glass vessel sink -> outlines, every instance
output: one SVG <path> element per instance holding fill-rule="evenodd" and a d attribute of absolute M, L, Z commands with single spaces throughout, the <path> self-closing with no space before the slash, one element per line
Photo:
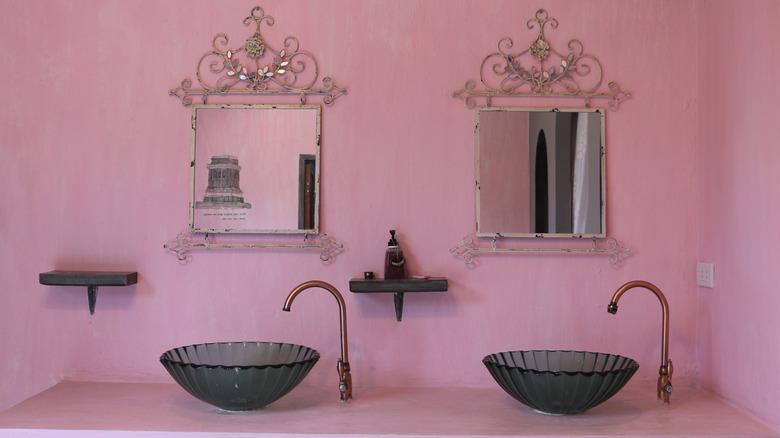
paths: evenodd
<path fill-rule="evenodd" d="M 620 390 L 636 372 L 639 366 L 633 359 L 612 354 L 575 351 L 555 351 L 538 350 L 534 351 L 514 351 L 497 353 L 486 356 L 483 362 L 497 383 L 510 395 L 522 403 L 539 412 L 551 414 L 576 414 L 596 406 L 607 400 Z"/>
<path fill-rule="evenodd" d="M 227 342 L 191 345 L 172 349 L 162 354 L 160 361 L 177 383 L 194 397 L 225 410 L 236 411 L 250 410 L 262 407 L 282 397 L 302 381 L 319 359 L 319 353 L 315 350 L 301 345 L 266 342 Z"/>

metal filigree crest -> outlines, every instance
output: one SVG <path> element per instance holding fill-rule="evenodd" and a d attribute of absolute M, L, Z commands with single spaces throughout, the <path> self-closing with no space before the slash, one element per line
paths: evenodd
<path fill-rule="evenodd" d="M 321 234 L 315 238 L 305 235 L 302 242 L 259 242 L 253 243 L 231 242 L 217 243 L 213 235 L 206 234 L 202 241 L 198 241 L 190 231 L 181 231 L 174 240 L 168 242 L 163 246 L 168 252 L 174 255 L 180 263 L 188 263 L 192 257 L 191 252 L 200 249 L 208 250 L 223 249 L 299 249 L 319 251 L 321 261 L 325 264 L 331 264 L 339 254 L 344 251 L 344 245 L 326 234 Z"/>
<path fill-rule="evenodd" d="M 319 75 L 319 65 L 313 54 L 300 48 L 299 40 L 293 36 L 286 37 L 283 42 L 283 48 L 277 50 L 266 41 L 261 32 L 262 23 L 272 27 L 275 21 L 273 17 L 265 14 L 261 7 L 255 6 L 243 21 L 245 26 L 255 25 L 255 32 L 238 48 L 228 48 L 228 35 L 220 32 L 213 38 L 212 49 L 203 55 L 197 63 L 196 78 L 201 88 L 193 88 L 193 81 L 189 78 L 184 79 L 179 86 L 170 90 L 169 95 L 178 97 L 184 106 L 193 104 L 193 96 L 201 96 L 204 104 L 210 95 L 298 95 L 302 104 L 306 103 L 307 95 L 321 95 L 323 104 L 330 105 L 339 97 L 347 92 L 345 88 L 336 84 L 332 77 L 324 76 L 317 86 Z"/>
<path fill-rule="evenodd" d="M 480 81 L 484 87 L 480 88 L 474 79 L 467 81 L 463 88 L 453 93 L 454 97 L 464 100 L 468 108 L 476 108 L 478 98 L 484 98 L 489 107 L 493 97 L 566 97 L 583 98 L 587 107 L 593 99 L 607 99 L 609 108 L 616 111 L 623 101 L 630 98 L 631 94 L 625 91 L 615 82 L 608 82 L 606 91 L 601 88 L 604 74 L 601 63 L 594 55 L 585 53 L 583 43 L 576 39 L 569 40 L 567 54 L 560 53 L 550 44 L 545 35 L 545 28 L 555 29 L 559 26 L 557 19 L 550 17 L 545 9 L 539 9 L 533 18 L 527 21 L 528 29 L 537 29 L 537 35 L 527 48 L 516 53 L 511 52 L 515 42 L 506 36 L 498 41 L 498 52 L 491 53 L 483 59 L 480 69 Z"/>
<path fill-rule="evenodd" d="M 482 254 L 575 254 L 607 257 L 611 265 L 616 268 L 620 267 L 627 258 L 631 256 L 631 250 L 622 242 L 612 237 L 608 237 L 604 239 L 592 239 L 592 245 L 587 247 L 499 247 L 495 236 L 491 241 L 490 246 L 480 246 L 479 238 L 472 234 L 465 237 L 454 247 L 449 250 L 451 254 L 464 262 L 467 266 L 474 267 L 477 263 L 475 258 Z"/>

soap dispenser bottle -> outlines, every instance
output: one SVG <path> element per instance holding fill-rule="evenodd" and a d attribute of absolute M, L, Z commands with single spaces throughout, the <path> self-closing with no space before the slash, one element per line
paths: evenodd
<path fill-rule="evenodd" d="M 388 246 L 386 250 L 384 279 L 401 279 L 406 278 L 405 264 L 405 260 L 403 252 L 401 249 L 395 236 L 396 230 L 390 230 L 391 239 L 388 242 Z"/>

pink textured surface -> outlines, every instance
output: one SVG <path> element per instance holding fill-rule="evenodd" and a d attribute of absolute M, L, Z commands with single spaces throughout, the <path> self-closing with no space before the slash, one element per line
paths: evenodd
<path fill-rule="evenodd" d="M 331 296 L 313 293 L 299 299 L 290 315 L 279 311 L 285 295 L 297 283 L 314 278 L 330 281 L 346 293 L 348 279 L 366 270 L 381 271 L 387 228 L 398 228 L 413 273 L 448 276 L 449 293 L 408 296 L 402 324 L 392 318 L 392 296 L 347 296 L 355 386 L 494 386 L 479 360 L 485 353 L 516 348 L 570 348 L 607 351 L 634 357 L 641 365 L 639 379 L 655 375 L 660 350 L 658 305 L 650 294 L 631 292 L 614 318 L 605 312 L 610 293 L 625 281 L 641 277 L 659 284 L 672 303 L 671 352 L 678 381 L 694 378 L 701 367 L 710 386 L 776 423 L 780 382 L 776 376 L 778 324 L 772 314 L 778 303 L 766 274 L 776 266 L 777 228 L 776 124 L 771 110 L 777 94 L 747 93 L 742 75 L 771 74 L 777 66 L 776 51 L 753 49 L 777 40 L 777 3 L 761 2 L 758 13 L 732 11 L 729 2 L 606 0 L 596 2 L 435 0 L 290 0 L 262 5 L 278 22 L 266 35 L 273 43 L 292 33 L 320 59 L 321 67 L 351 91 L 323 113 L 322 228 L 346 243 L 347 251 L 330 267 L 322 266 L 316 255 L 291 252 L 196 253 L 193 263 L 181 267 L 161 246 L 187 224 L 191 113 L 165 94 L 185 76 L 193 76 L 195 63 L 217 32 L 226 31 L 237 45 L 249 33 L 240 22 L 256 1 L 173 0 L 164 2 L 0 0 L 6 19 L 0 30 L 6 105 L 0 107 L 2 174 L 0 267 L 4 290 L 0 297 L 0 408 L 9 407 L 65 377 L 95 380 L 170 381 L 156 359 L 167 348 L 197 342 L 254 339 L 296 342 L 318 348 L 326 365 L 338 356 L 337 312 Z M 473 113 L 449 94 L 475 75 L 481 59 L 507 34 L 523 45 L 533 37 L 523 23 L 541 5 L 561 22 L 548 36 L 559 47 L 575 36 L 605 64 L 607 79 L 619 80 L 636 98 L 607 116 L 609 232 L 628 243 L 636 254 L 617 271 L 602 259 L 563 256 L 487 258 L 471 271 L 446 251 L 474 227 L 473 166 Z M 100 292 L 95 316 L 88 316 L 83 288 L 40 287 L 35 274 L 54 269 L 135 269 L 141 274 L 135 287 Z M 702 293 L 697 301 L 693 267 L 698 254 L 718 262 L 718 295 Z M 306 381 L 313 385 L 334 383 L 333 366 L 320 366 Z M 699 88 L 692 86 L 698 41 L 702 42 Z M 715 55 L 723 52 L 742 61 L 726 69 Z M 530 100 L 525 105 L 575 105 L 573 101 Z M 697 313 L 700 309 L 702 348 L 697 358 Z M 704 17 L 700 28 L 690 22 L 699 12 Z M 702 158 L 701 179 L 691 163 Z M 696 182 L 705 182 L 701 198 Z"/>
<path fill-rule="evenodd" d="M 4 57 L 15 82 L 1 120 L 10 125 L 4 162 L 16 179 L 29 178 L 26 184 L 8 184 L 19 209 L 3 226 L 23 255 L 2 260 L 24 260 L 24 268 L 5 285 L 2 331 L 56 349 L 49 355 L 4 336 L 2 348 L 13 356 L 0 362 L 0 374 L 11 380 L 29 380 L 12 362 L 41 368 L 45 358 L 69 377 L 88 380 L 169 381 L 157 359 L 165 349 L 185 344 L 222 340 L 271 340 L 301 343 L 319 349 L 326 365 L 338 356 L 337 310 L 330 295 L 314 292 L 298 300 L 291 314 L 280 312 L 285 293 L 304 280 L 323 279 L 345 291 L 350 321 L 351 358 L 356 386 L 421 385 L 494 386 L 479 360 L 487 353 L 518 348 L 572 348 L 625 354 L 640 361 L 644 378 L 653 376 L 660 353 L 660 313 L 651 294 L 630 294 L 616 317 L 608 315 L 605 308 L 613 289 L 630 278 L 652 279 L 668 293 L 672 306 L 672 351 L 680 379 L 695 372 L 695 289 L 692 267 L 695 259 L 694 178 L 687 170 L 695 151 L 695 90 L 675 78 L 687 74 L 689 51 L 677 41 L 695 39 L 695 28 L 686 24 L 694 4 L 686 2 L 607 1 L 595 4 L 558 1 L 544 4 L 562 25 L 549 36 L 558 46 L 577 36 L 603 60 L 608 78 L 619 80 L 637 96 L 619 112 L 607 114 L 610 231 L 635 249 L 636 255 L 619 271 L 600 258 L 560 256 L 487 258 L 472 271 L 447 251 L 474 228 L 473 159 L 473 113 L 450 93 L 476 74 L 481 60 L 505 34 L 525 43 L 534 36 L 522 24 L 541 5 L 537 2 L 294 0 L 263 5 L 278 20 L 266 36 L 274 43 L 290 33 L 299 36 L 302 46 L 319 56 L 321 69 L 349 87 L 349 94 L 323 112 L 322 177 L 322 229 L 346 243 L 346 252 L 331 266 L 322 266 L 316 254 L 279 251 L 199 253 L 183 267 L 161 247 L 187 224 L 191 113 L 166 93 L 185 76 L 193 76 L 195 64 L 216 33 L 225 30 L 236 44 L 249 34 L 240 22 L 256 2 L 167 1 L 163 2 L 83 1 L 7 2 L 5 15 L 18 17 L 2 27 Z M 348 279 L 368 270 L 381 272 L 389 228 L 398 229 L 413 274 L 445 275 L 451 280 L 449 293 L 407 296 L 403 323 L 393 320 L 392 295 L 362 296 L 348 294 Z M 83 291 L 36 286 L 35 271 L 89 267 L 138 270 L 137 287 L 100 293 L 96 315 L 89 317 Z M 35 328 L 24 334 L 16 325 L 28 320 L 15 314 L 19 302 L 34 309 Z M 6 406 L 33 393 L 7 385 L 0 398 Z M 310 377 L 313 383 L 333 383 L 333 367 L 321 366 Z M 37 341 L 45 332 L 79 341 L 68 350 L 55 340 Z M 571 100 L 525 102 L 534 105 L 579 105 Z M 41 38 L 41 25 L 58 38 Z M 660 22 L 676 32 L 654 32 Z M 45 47 L 49 57 L 31 56 Z M 642 63 L 625 52 L 642 53 Z M 647 65 L 665 65 L 651 72 Z"/>
<path fill-rule="evenodd" d="M 347 404 L 339 402 L 337 388 L 319 389 L 303 384 L 285 397 L 261 410 L 242 413 L 227 413 L 194 399 L 177 386 L 169 384 L 109 384 L 64 382 L 8 411 L 0 414 L 0 437 L 25 437 L 18 429 L 34 429 L 33 433 L 56 430 L 60 436 L 78 436 L 86 430 L 101 431 L 101 436 L 114 436 L 107 431 L 134 431 L 136 436 L 146 436 L 152 432 L 199 432 L 205 435 L 248 433 L 265 436 L 296 434 L 330 436 L 461 436 L 642 437 L 780 437 L 774 432 L 707 392 L 679 386 L 672 406 L 656 403 L 653 384 L 632 382 L 612 399 L 583 414 L 572 416 L 551 416 L 534 413 L 498 389 L 458 388 L 379 388 L 355 393 L 355 399 Z"/>
<path fill-rule="evenodd" d="M 702 193 L 699 204 L 701 221 L 699 248 L 701 259 L 715 262 L 715 290 L 700 289 L 700 357 L 704 384 L 780 427 L 780 320 L 777 315 L 780 305 L 776 277 L 780 263 L 780 173 L 778 167 L 780 156 L 777 105 L 780 100 L 780 86 L 763 82 L 764 73 L 780 70 L 780 1 L 730 2 L 704 2 L 699 9 L 701 33 L 711 36 L 700 43 L 700 143 L 699 164 Z"/>
<path fill-rule="evenodd" d="M 536 145 L 529 139 L 529 112 L 481 112 L 480 117 L 479 160 L 480 232 L 530 232 L 530 226 L 530 149 Z"/>

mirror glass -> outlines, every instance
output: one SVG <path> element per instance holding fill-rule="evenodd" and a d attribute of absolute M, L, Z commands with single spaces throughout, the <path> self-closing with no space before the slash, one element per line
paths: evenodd
<path fill-rule="evenodd" d="M 193 232 L 226 233 L 318 233 L 319 173 L 320 107 L 295 105 L 197 105 L 193 111 L 193 136 L 192 189 L 190 226 Z"/>
<path fill-rule="evenodd" d="M 477 111 L 476 158 L 477 234 L 482 236 L 537 237 L 605 237 L 604 113 L 600 110 L 588 109 L 552 109 L 484 108 Z"/>

